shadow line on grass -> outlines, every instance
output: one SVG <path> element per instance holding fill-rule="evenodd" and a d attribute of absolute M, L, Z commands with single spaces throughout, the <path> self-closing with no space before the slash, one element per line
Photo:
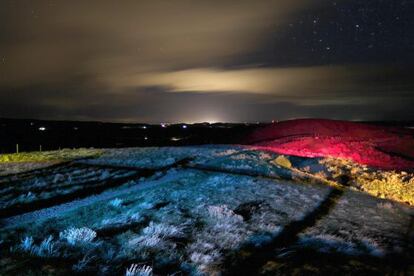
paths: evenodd
<path fill-rule="evenodd" d="M 294 244 L 298 239 L 298 234 L 302 232 L 306 229 L 315 225 L 320 220 L 326 216 L 335 207 L 337 202 L 344 192 L 344 189 L 332 188 L 332 189 L 322 202 L 315 209 L 310 212 L 301 220 L 295 220 L 286 225 L 281 232 L 268 243 L 261 247 L 257 247 L 251 244 L 244 245 L 238 250 L 230 254 L 224 262 L 225 266 L 224 275 L 257 275 L 261 267 L 267 263 L 267 261 L 273 259 L 275 256 L 275 250 L 288 247 Z"/>

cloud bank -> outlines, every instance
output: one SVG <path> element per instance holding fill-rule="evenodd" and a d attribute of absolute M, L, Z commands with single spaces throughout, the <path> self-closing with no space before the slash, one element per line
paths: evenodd
<path fill-rule="evenodd" d="M 250 121 L 280 119 L 295 117 L 338 117 L 346 119 L 381 119 L 390 114 L 397 118 L 414 117 L 411 111 L 401 112 L 408 102 L 414 102 L 413 83 L 409 76 L 410 66 L 355 64 L 280 64 L 274 63 L 264 64 L 256 62 L 256 54 L 266 48 L 266 55 L 270 56 L 279 50 L 263 46 L 272 37 L 282 37 L 286 29 L 304 12 L 324 7 L 325 1 L 306 0 L 270 1 L 77 1 L 55 2 L 38 0 L 34 1 L 1 1 L 0 7 L 0 117 L 33 117 L 37 118 L 124 121 L 200 121 L 213 117 L 225 121 Z M 345 110 L 350 107 L 355 111 Z"/>

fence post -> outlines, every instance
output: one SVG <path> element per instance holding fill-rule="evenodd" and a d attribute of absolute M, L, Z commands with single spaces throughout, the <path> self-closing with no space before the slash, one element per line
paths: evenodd
<path fill-rule="evenodd" d="M 42 145 L 40 145 L 39 148 L 40 152 L 42 152 Z"/>
<path fill-rule="evenodd" d="M 18 155 L 19 151 L 19 144 L 16 144 L 16 152 Z"/>

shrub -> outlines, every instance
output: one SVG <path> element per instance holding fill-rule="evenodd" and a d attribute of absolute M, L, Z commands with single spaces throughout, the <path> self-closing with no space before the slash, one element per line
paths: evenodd
<path fill-rule="evenodd" d="M 132 264 L 126 271 L 125 276 L 149 276 L 153 274 L 152 271 L 152 267 L 144 265 L 145 266 L 140 266 L 136 264 Z"/>
<path fill-rule="evenodd" d="M 32 255 L 42 257 L 49 257 L 57 255 L 57 251 L 56 251 L 52 236 L 49 236 L 49 237 L 45 239 L 41 242 L 39 246 L 37 246 L 34 242 L 32 237 L 25 237 L 22 241 L 19 247 L 19 249 Z"/>
<path fill-rule="evenodd" d="M 94 258 L 95 257 L 91 256 L 85 255 L 84 257 L 71 267 L 76 272 L 81 272 L 85 270 L 89 264 Z"/>
<path fill-rule="evenodd" d="M 81 227 L 83 228 L 71 228 L 67 229 L 62 232 L 60 232 L 59 237 L 64 240 L 66 240 L 69 244 L 74 245 L 78 244 L 79 243 L 87 243 L 92 241 L 96 236 L 96 232 L 86 227 Z"/>
<path fill-rule="evenodd" d="M 178 237 L 183 235 L 182 229 L 178 227 L 171 225 L 161 223 L 157 224 L 151 222 L 147 227 L 142 230 L 142 235 L 129 241 L 129 244 L 134 246 L 139 245 L 144 247 L 148 247 L 152 248 L 157 247 L 161 248 L 165 245 L 164 242 L 167 238 Z"/>
<path fill-rule="evenodd" d="M 20 249 L 26 252 L 30 252 L 31 251 L 34 244 L 33 238 L 31 237 L 26 236 L 21 242 L 20 247 Z"/>
<path fill-rule="evenodd" d="M 143 229 L 143 234 L 147 235 L 148 236 L 169 237 L 173 237 L 182 235 L 182 230 L 176 226 L 164 224 L 160 223 L 161 224 L 156 224 L 152 222 L 150 222 L 149 226 Z"/>
<path fill-rule="evenodd" d="M 42 241 L 39 247 L 37 247 L 37 250 L 36 255 L 43 257 L 50 256 L 54 256 L 56 252 L 54 245 L 53 238 L 51 235 L 50 236 Z"/>
<path fill-rule="evenodd" d="M 110 205 L 114 207 L 119 207 L 123 204 L 123 200 L 118 198 L 116 198 L 110 201 L 109 202 Z"/>

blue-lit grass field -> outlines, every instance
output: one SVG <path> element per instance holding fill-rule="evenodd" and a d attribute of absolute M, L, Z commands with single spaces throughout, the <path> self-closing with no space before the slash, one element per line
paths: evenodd
<path fill-rule="evenodd" d="M 72 151 L 24 155 L 26 159 L 16 160 L 17 155 L 2 159 L 0 184 L 1 250 L 1 275 L 54 275 L 76 273 L 111 275 L 261 275 L 362 274 L 413 274 L 413 224 L 414 210 L 410 202 L 400 198 L 387 188 L 380 191 L 371 188 L 373 182 L 382 187 L 393 182 L 399 185 L 412 185 L 413 174 L 401 172 L 386 172 L 354 164 L 344 160 L 283 156 L 243 146 L 162 147 Z"/>

